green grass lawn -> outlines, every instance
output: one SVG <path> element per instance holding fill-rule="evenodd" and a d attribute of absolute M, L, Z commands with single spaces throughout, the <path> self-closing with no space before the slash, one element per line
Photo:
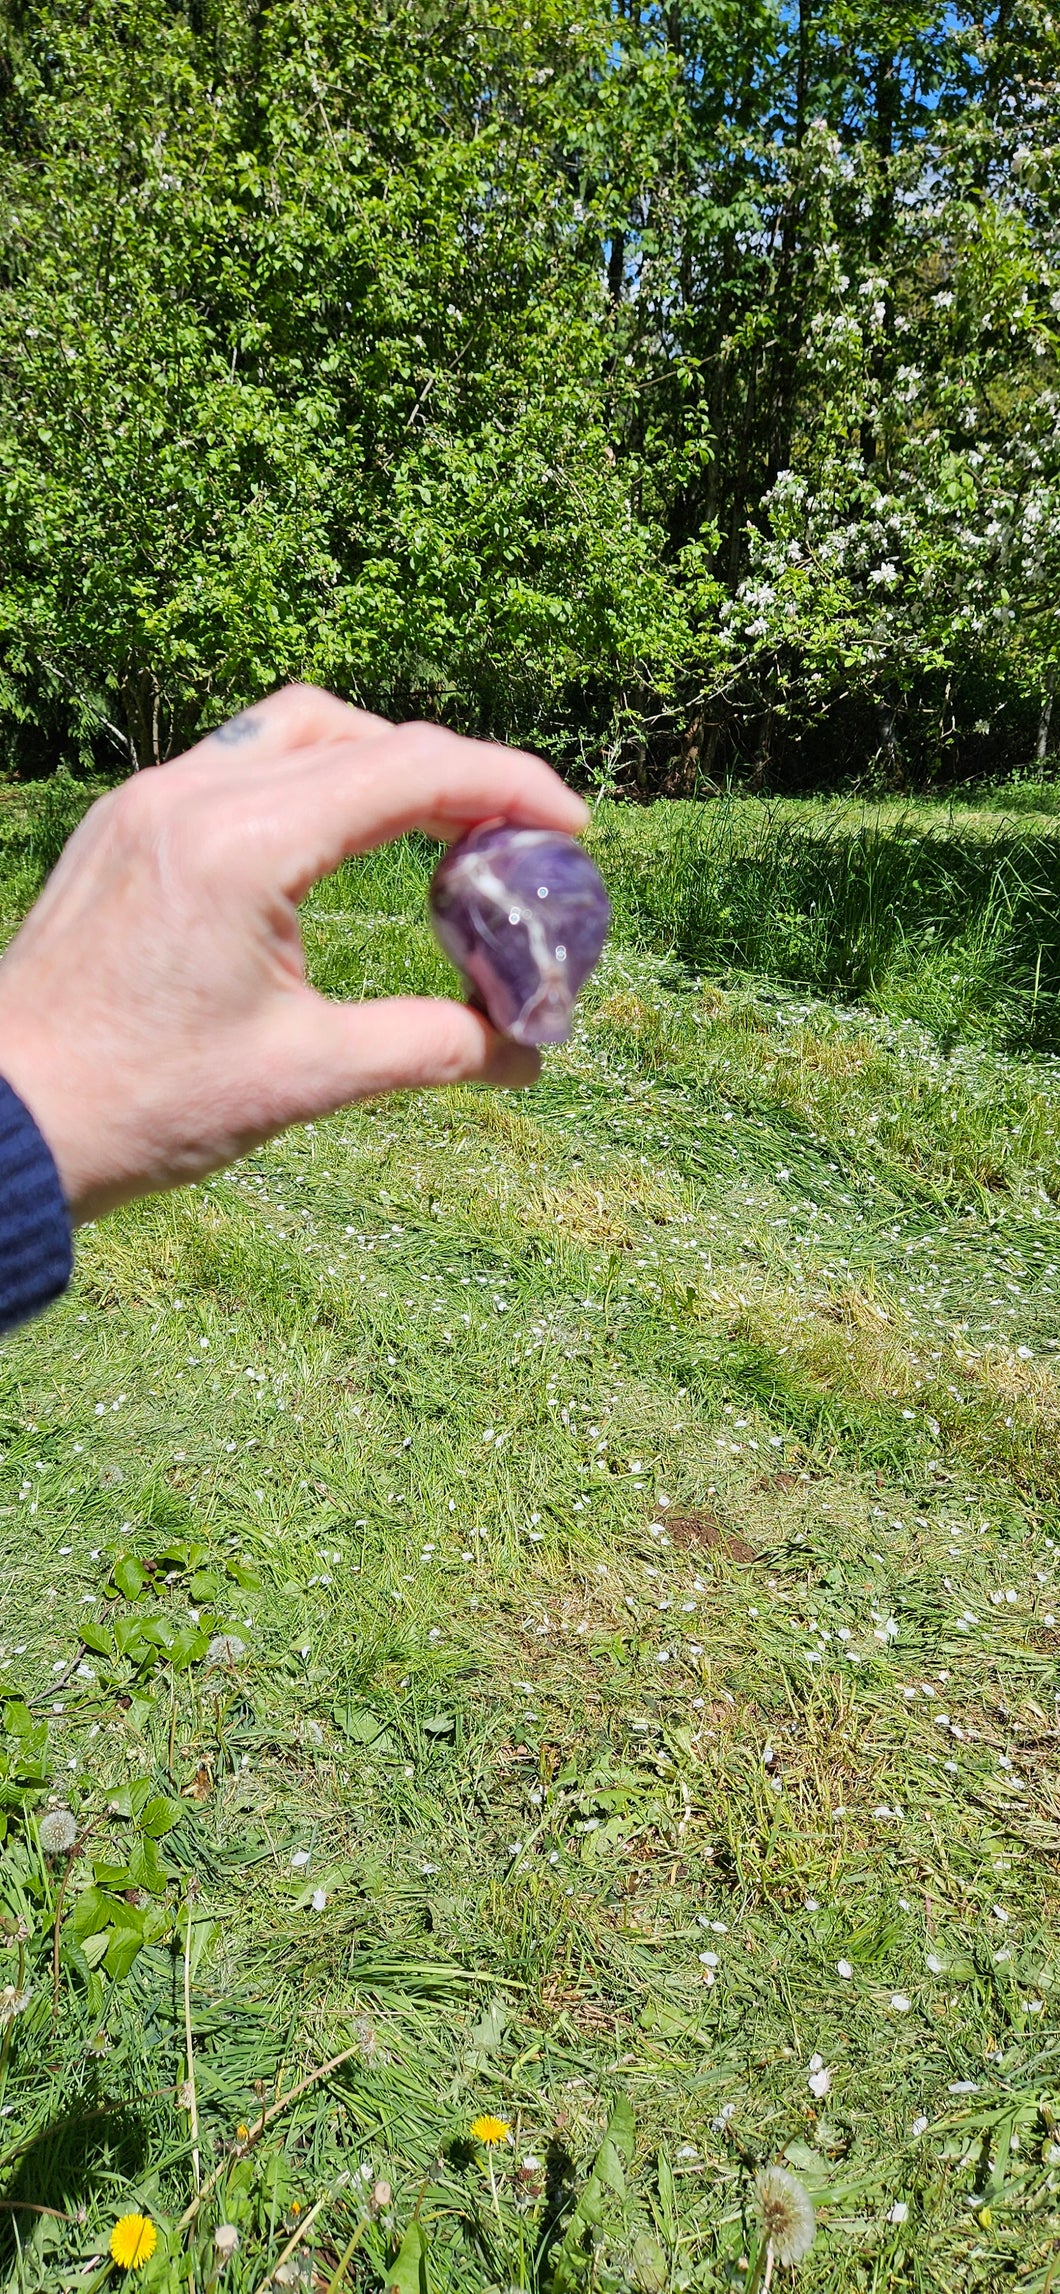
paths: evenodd
<path fill-rule="evenodd" d="M 772 972 L 709 971 L 671 913 L 681 871 L 666 860 L 684 808 L 597 820 L 620 923 L 570 1044 L 519 1099 L 466 1091 L 370 1106 L 286 1138 L 208 1185 L 122 1213 L 82 1236 L 72 1294 L 0 1355 L 3 1564 L 0 1964 L 0 2283 L 34 2294 L 110 2285 L 252 2294 L 272 2284 L 442 2294 L 746 2287 L 763 2265 L 753 2186 L 761 2166 L 787 2165 L 818 2208 L 806 2289 L 1037 2290 L 1060 2284 L 1060 1791 L 1056 1699 L 1060 1620 L 1060 1061 L 1015 1044 L 1025 974 L 994 969 L 997 1001 L 945 1002 L 908 953 L 877 966 L 862 995 L 800 983 L 791 934 Z M 422 915 L 424 857 L 413 848 L 345 870 L 306 909 L 313 975 L 338 993 L 447 983 Z M 123 2212 L 150 2215 L 160 2242 L 143 2273 L 110 2272 L 106 2242 Z M 77 1818 L 71 1855 L 41 1844 L 49 1801 Z M 1051 1043 L 1057 984 L 1047 959 L 1032 1007 Z M 1043 885 L 1057 864 L 1048 809 L 1036 829 Z M 511 2134 L 489 2152 L 469 2132 L 486 2113 Z M 230 2262 L 214 2251 L 219 2223 L 240 2233 Z M 702 882 L 683 895 L 703 930 Z"/>

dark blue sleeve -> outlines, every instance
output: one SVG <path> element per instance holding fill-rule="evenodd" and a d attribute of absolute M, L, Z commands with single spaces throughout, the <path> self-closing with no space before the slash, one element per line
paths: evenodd
<path fill-rule="evenodd" d="M 43 1309 L 66 1289 L 72 1270 L 72 1237 L 70 1220 L 54 1158 L 31 1115 L 11 1087 L 0 1077 L 0 1331 L 7 1330 Z"/>

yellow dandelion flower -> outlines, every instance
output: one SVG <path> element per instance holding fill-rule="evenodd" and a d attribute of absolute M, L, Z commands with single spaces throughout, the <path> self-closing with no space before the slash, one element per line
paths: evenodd
<path fill-rule="evenodd" d="M 489 2148 L 510 2140 L 510 2123 L 494 2116 L 485 2114 L 478 2117 L 473 2121 L 470 2131 L 472 2138 Z"/>
<path fill-rule="evenodd" d="M 154 2223 L 148 2218 L 136 2213 L 130 2213 L 120 2218 L 112 2231 L 109 2246 L 110 2256 L 122 2269 L 128 2271 L 141 2269 L 153 2254 L 157 2245 L 158 2234 Z"/>

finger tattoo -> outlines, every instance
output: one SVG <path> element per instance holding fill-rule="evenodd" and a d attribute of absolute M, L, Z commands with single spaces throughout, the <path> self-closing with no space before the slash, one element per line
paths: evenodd
<path fill-rule="evenodd" d="M 225 745 L 235 745 L 256 736 L 260 729 L 260 721 L 247 712 L 240 712 L 216 728 L 213 737 Z"/>

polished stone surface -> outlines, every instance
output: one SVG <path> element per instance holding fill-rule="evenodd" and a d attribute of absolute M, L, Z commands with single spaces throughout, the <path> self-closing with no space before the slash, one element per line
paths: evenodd
<path fill-rule="evenodd" d="M 469 983 L 475 997 L 499 1031 L 527 1046 L 563 1043 L 569 1036 L 575 999 L 601 953 L 611 917 L 607 894 L 596 866 L 576 841 L 556 831 L 515 827 L 500 822 L 483 824 L 453 846 L 441 861 L 431 882 L 430 903 L 435 931 L 444 950 Z"/>

